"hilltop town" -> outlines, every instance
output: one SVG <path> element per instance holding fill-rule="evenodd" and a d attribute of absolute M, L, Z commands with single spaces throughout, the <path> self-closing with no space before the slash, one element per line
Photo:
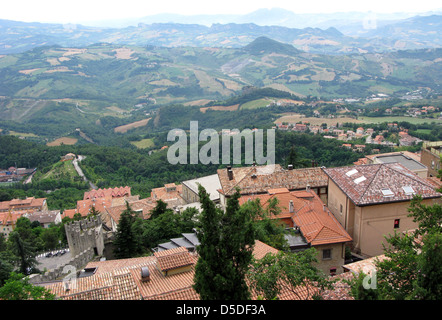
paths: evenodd
<path fill-rule="evenodd" d="M 168 13 L 123 20 L 124 10 L 133 10 L 133 15 L 153 14 L 156 5 L 180 11 L 179 6 L 206 11 L 200 3 L 193 8 L 191 1 L 172 5 L 166 2 L 117 6 L 73 3 L 69 10 L 59 7 L 49 10 L 41 3 L 30 10 L 33 22 L 19 21 L 9 12 L 12 2 L 1 11 L 0 28 L 0 300 L 166 300 L 180 303 L 179 308 L 161 308 L 162 314 L 209 316 L 212 304 L 199 307 L 203 300 L 234 302 L 216 307 L 221 314 L 261 315 L 262 307 L 285 305 L 274 300 L 435 300 L 441 299 L 442 168 L 441 13 L 436 7 L 426 13 L 421 2 L 410 12 L 368 14 L 338 1 L 326 4 L 339 14 L 300 14 L 284 9 L 262 9 L 246 14 L 185 15 Z M 115 9 L 122 20 L 95 21 L 100 27 L 78 24 L 90 13 L 94 19 Z M 42 15 L 55 14 L 54 23 L 41 22 Z M 295 315 L 299 307 L 291 302 L 286 314 Z M 238 10 L 240 6 L 220 3 L 221 9 Z M 297 11 L 310 2 L 286 5 Z M 113 304 L 108 308 L 91 308 L 100 312 L 117 310 Z M 317 316 L 318 310 L 329 313 L 329 308 L 309 308 Z M 389 6 L 364 3 L 382 11 Z M 67 13 L 72 21 L 57 23 Z M 250 10 L 259 3 L 244 4 Z M 396 319 L 400 308 L 392 307 Z M 326 9 L 314 2 L 313 9 Z M 242 310 L 239 302 L 250 301 Z"/>
<path fill-rule="evenodd" d="M 130 186 L 89 189 L 74 209 L 48 210 L 46 198 L 28 198 L 0 202 L 0 229 L 6 237 L 13 231 L 19 218 L 28 218 L 31 222 L 38 221 L 43 228 L 60 223 L 67 218 L 70 222 L 65 225 L 68 247 L 40 255 L 38 260 L 46 272 L 30 275 L 30 282 L 48 289 L 59 299 L 76 300 L 92 299 L 199 300 L 198 294 L 192 286 L 200 242 L 195 230 L 149 247 L 150 255 L 117 260 L 112 251 L 112 245 L 122 214 L 129 206 L 141 219 L 148 220 L 160 200 L 178 216 L 190 208 L 197 211 L 202 211 L 198 190 L 199 185 L 204 187 L 213 202 L 221 209 L 225 209 L 229 198 L 239 187 L 240 193 L 239 204 L 244 205 L 258 199 L 264 208 L 277 198 L 280 213 L 270 215 L 270 219 L 279 221 L 284 227 L 288 252 L 297 252 L 314 247 L 317 251 L 317 267 L 328 277 L 339 279 L 334 289 L 321 292 L 323 299 L 352 299 L 348 286 L 341 280 L 353 278 L 362 270 L 373 268 L 375 259 L 383 259 L 384 236 L 396 232 L 407 232 L 416 228 L 416 224 L 408 215 L 408 208 L 415 194 L 420 195 L 427 206 L 442 202 L 441 181 L 438 175 L 442 142 L 424 143 L 420 152 L 396 152 L 368 155 L 351 166 L 294 168 L 292 164 L 285 167 L 277 165 L 270 172 L 266 166 L 228 166 L 210 175 L 154 188 L 149 197 L 144 198 L 132 193 Z M 311 299 L 313 292 L 299 286 L 295 291 L 280 292 L 279 299 Z M 281 251 L 257 239 L 252 254 L 259 260 L 268 253 L 274 254 Z M 75 281 L 75 286 L 66 286 L 66 266 L 75 267 L 76 273 L 69 278 Z M 74 161 L 78 156 L 70 154 L 62 161 Z M 355 134 L 367 134 L 358 130 Z M 259 295 L 253 294 L 255 300 Z"/>

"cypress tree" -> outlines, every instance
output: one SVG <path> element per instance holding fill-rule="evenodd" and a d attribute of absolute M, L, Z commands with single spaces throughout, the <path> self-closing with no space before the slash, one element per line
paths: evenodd
<path fill-rule="evenodd" d="M 246 274 L 252 259 L 254 240 L 254 231 L 252 221 L 250 216 L 239 210 L 239 190 L 228 200 L 225 212 L 216 206 L 210 199 L 204 188 L 199 186 L 199 195 L 202 206 L 202 212 L 200 216 L 200 225 L 198 236 L 200 243 L 198 250 L 199 258 L 195 269 L 194 288 L 203 300 L 243 300 L 251 298 L 245 279 Z"/>
<path fill-rule="evenodd" d="M 132 226 L 135 220 L 134 213 L 129 204 L 126 202 L 127 207 L 121 214 L 117 229 L 113 243 L 115 247 L 114 252 L 115 256 L 120 259 L 133 257 L 133 256 L 137 251 L 137 246 L 138 242 L 134 233 Z"/>

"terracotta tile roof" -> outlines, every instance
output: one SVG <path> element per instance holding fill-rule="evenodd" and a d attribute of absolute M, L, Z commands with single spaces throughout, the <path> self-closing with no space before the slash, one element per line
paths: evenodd
<path fill-rule="evenodd" d="M 64 300 L 140 300 L 141 298 L 140 292 L 133 279 L 129 269 L 125 269 L 99 274 L 95 274 L 89 277 L 78 278 L 71 282 L 70 288 L 67 292 L 63 282 L 54 283 L 46 286 L 46 288 L 50 290 L 58 297 Z"/>
<path fill-rule="evenodd" d="M 187 249 L 183 247 L 179 247 L 168 250 L 153 253 L 156 258 L 157 258 L 158 266 L 162 272 L 170 270 L 195 264 Z"/>
<path fill-rule="evenodd" d="M 314 198 L 306 205 L 294 214 L 292 218 L 295 225 L 299 227 L 304 237 L 312 246 L 326 244 L 348 242 L 353 241 L 350 236 L 316 194 L 314 194 Z"/>
<path fill-rule="evenodd" d="M 274 170 L 269 166 L 258 166 L 231 168 L 232 172 L 232 179 L 229 179 L 227 169 L 219 169 L 217 171 L 221 185 L 221 190 L 224 195 L 232 195 L 235 191 L 236 187 L 240 188 L 241 194 L 266 193 L 270 189 L 286 188 L 290 190 L 294 190 L 305 189 L 307 185 L 314 187 L 327 186 L 328 181 L 327 177 L 321 169 L 316 167 L 312 168 L 305 168 L 289 170 L 285 170 L 279 165 L 275 165 Z"/>
<path fill-rule="evenodd" d="M 373 164 L 357 166 L 333 168 L 324 168 L 323 170 L 336 185 L 358 206 L 401 201 L 407 201 L 413 199 L 413 193 L 419 194 L 424 198 L 440 198 L 442 194 L 435 191 L 433 186 L 428 181 L 419 177 L 411 171 L 398 163 L 388 163 L 384 164 Z M 410 193 L 408 187 L 412 188 Z"/>
<path fill-rule="evenodd" d="M 95 198 L 112 197 L 116 197 L 131 196 L 131 188 L 127 186 L 123 187 L 119 187 L 103 189 L 100 188 L 96 190 L 92 190 L 84 193 L 84 198 L 82 199 L 86 200 Z"/>
<path fill-rule="evenodd" d="M 434 188 L 439 189 L 437 188 L 442 188 L 442 180 L 440 178 L 434 177 L 428 177 L 426 178 L 428 182 L 434 186 Z"/>
<path fill-rule="evenodd" d="M 273 194 L 261 194 L 251 196 L 247 195 L 240 197 L 239 202 L 241 205 L 250 199 L 260 199 L 260 203 L 266 208 L 270 199 L 277 198 L 279 202 L 281 213 L 276 216 L 272 216 L 269 218 L 278 219 L 291 218 L 294 224 L 299 227 L 305 239 L 312 245 L 318 245 L 332 243 L 348 242 L 352 240 L 350 236 L 335 218 L 316 193 L 311 190 L 291 191 L 280 189 L 276 191 L 273 189 L 268 191 Z M 291 203 L 293 209 L 290 211 Z"/>
<path fill-rule="evenodd" d="M 106 211 L 106 208 L 112 207 L 112 197 L 109 196 L 101 198 L 94 198 L 85 200 L 81 200 L 77 201 L 77 205 L 76 209 L 68 209 L 63 211 L 62 217 L 68 217 L 72 219 L 74 215 L 78 213 L 85 217 L 91 213 L 92 207 L 95 207 L 96 211 L 102 213 Z"/>
<path fill-rule="evenodd" d="M 62 214 L 62 218 L 66 217 L 70 217 L 68 218 L 73 219 L 76 212 L 76 209 L 68 209 L 64 210 Z"/>
<path fill-rule="evenodd" d="M 152 189 L 151 194 L 152 199 L 156 200 L 161 200 L 168 204 L 169 207 L 173 207 L 181 205 L 183 205 L 186 203 L 182 197 L 181 198 L 182 190 L 182 185 L 177 185 L 173 183 L 169 184 L 167 184 L 163 186 L 165 187 L 156 188 Z"/>
<path fill-rule="evenodd" d="M 68 300 L 179 300 L 200 300 L 199 294 L 193 289 L 194 266 L 197 261 L 197 255 L 188 253 L 195 264 L 188 270 L 183 272 L 165 276 L 157 266 L 157 256 L 152 256 L 128 259 L 89 262 L 85 268 L 97 268 L 95 273 L 88 277 L 75 279 L 75 285 L 68 292 L 61 281 L 44 286 L 53 292 L 57 298 Z M 279 296 L 280 299 L 287 300 L 310 299 L 316 288 L 295 288 L 295 292 L 285 287 Z M 277 253 L 277 250 L 257 240 L 254 247 L 254 256 L 259 259 L 268 253 Z M 149 281 L 142 281 L 141 268 L 146 266 L 149 270 Z M 257 299 L 258 295 L 252 292 L 252 299 Z M 160 256 L 168 255 L 164 250 Z M 178 252 L 186 252 L 181 248 Z M 172 254 L 176 253 L 176 249 Z"/>
<path fill-rule="evenodd" d="M 324 290 L 320 295 L 323 300 L 355 300 L 350 293 L 351 289 L 349 283 L 345 282 L 354 278 L 354 274 L 350 272 L 346 272 L 341 274 L 331 277 L 331 280 L 336 280 L 332 286 L 334 288 Z"/>
<path fill-rule="evenodd" d="M 278 189 L 270 189 L 268 194 L 243 195 L 239 199 L 239 204 L 242 205 L 248 201 L 259 199 L 261 205 L 266 209 L 270 200 L 274 198 L 278 198 L 278 205 L 281 211 L 277 216 L 271 215 L 270 218 L 272 219 L 276 219 L 291 218 L 295 212 L 299 210 L 307 204 L 309 200 L 306 200 L 299 195 L 305 196 L 304 191 L 299 194 L 299 192 L 295 191 L 290 192 L 287 188 L 280 188 Z M 293 212 L 290 212 L 290 200 L 293 204 Z M 312 197 L 311 193 L 307 194 Z M 274 191 L 277 190 L 277 192 Z"/>
<path fill-rule="evenodd" d="M 40 198 L 28 197 L 30 198 L 22 199 L 15 199 L 8 201 L 4 201 L 0 202 L 0 211 L 6 211 L 10 210 L 10 209 L 15 211 L 22 210 L 30 209 L 32 210 L 43 209 L 46 203 L 46 198 Z"/>
<path fill-rule="evenodd" d="M 157 202 L 150 198 L 141 199 L 136 201 L 129 202 L 131 209 L 142 214 L 143 219 L 147 219 L 150 215 L 150 211 L 155 208 Z M 105 212 L 118 224 L 121 215 L 127 208 L 126 204 L 116 206 L 112 207 L 112 206 L 106 208 Z"/>
<path fill-rule="evenodd" d="M 255 259 L 260 259 L 264 257 L 265 255 L 270 253 L 273 254 L 277 254 L 278 252 L 278 250 L 260 241 L 256 241 L 255 244 L 253 252 L 253 255 Z"/>
<path fill-rule="evenodd" d="M 11 225 L 16 223 L 17 219 L 18 219 L 24 215 L 24 213 L 16 213 L 16 212 L 9 214 L 9 212 L 0 212 L 0 225 L 6 226 Z"/>

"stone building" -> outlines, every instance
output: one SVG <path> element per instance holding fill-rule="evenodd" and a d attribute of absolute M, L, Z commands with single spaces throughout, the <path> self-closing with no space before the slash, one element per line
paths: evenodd
<path fill-rule="evenodd" d="M 428 177 L 438 177 L 438 172 L 441 168 L 442 145 L 442 141 L 438 141 L 436 142 L 425 142 L 422 147 L 421 154 L 421 162 L 428 167 Z"/>
<path fill-rule="evenodd" d="M 104 251 L 105 241 L 105 234 L 102 225 L 101 219 L 98 215 L 97 217 L 92 217 L 88 219 L 84 219 L 79 221 L 75 221 L 65 225 L 65 230 L 68 242 L 70 252 L 73 256 L 77 255 L 86 250 L 90 248 L 93 248 L 95 255 L 103 255 Z"/>

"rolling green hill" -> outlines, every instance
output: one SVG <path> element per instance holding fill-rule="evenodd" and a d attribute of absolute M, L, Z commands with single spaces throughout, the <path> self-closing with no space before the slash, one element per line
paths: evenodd
<path fill-rule="evenodd" d="M 410 50 L 378 54 L 321 55 L 300 51 L 292 46 L 264 37 L 259 38 L 242 48 L 123 46 L 107 44 L 98 44 L 85 47 L 71 47 L 49 46 L 36 48 L 19 54 L 0 56 L 0 129 L 35 134 L 31 139 L 48 141 L 67 136 L 79 139 L 79 143 L 90 142 L 134 146 L 118 132 L 112 132 L 115 127 L 148 118 L 161 107 L 176 104 L 207 106 L 215 106 L 221 102 L 225 106 L 238 104 L 269 97 L 265 95 L 245 99 L 242 95 L 249 88 L 273 88 L 304 100 L 313 97 L 330 100 L 336 98 L 362 98 L 381 93 L 397 98 L 411 91 L 419 89 L 431 95 L 439 94 L 442 80 L 442 49 Z M 244 106 L 254 108 L 255 104 Z"/>

